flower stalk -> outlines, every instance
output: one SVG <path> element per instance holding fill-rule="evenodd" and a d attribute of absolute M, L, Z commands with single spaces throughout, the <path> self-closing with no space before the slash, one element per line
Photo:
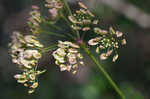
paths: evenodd
<path fill-rule="evenodd" d="M 81 45 L 82 48 L 85 52 L 91 59 L 98 67 L 108 81 L 111 85 L 121 98 L 122 99 L 126 99 L 124 95 L 119 88 L 112 79 L 102 66 L 97 60 L 94 55 L 89 51 L 91 50 L 88 50 L 88 49 L 84 43 Z"/>

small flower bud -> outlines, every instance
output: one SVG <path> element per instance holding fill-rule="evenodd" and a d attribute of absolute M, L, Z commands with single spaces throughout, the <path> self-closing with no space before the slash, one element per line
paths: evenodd
<path fill-rule="evenodd" d="M 82 2 L 78 2 L 79 6 L 82 8 L 87 9 L 87 8 Z"/>
<path fill-rule="evenodd" d="M 101 61 L 102 60 L 106 60 L 108 58 L 105 53 L 102 53 L 100 56 Z"/>
<path fill-rule="evenodd" d="M 34 91 L 34 89 L 31 89 L 27 92 L 30 94 L 32 94 Z"/>
<path fill-rule="evenodd" d="M 96 27 L 95 29 L 94 27 L 94 32 L 101 35 L 104 35 L 108 33 L 106 30 L 101 30 L 101 29 Z"/>
<path fill-rule="evenodd" d="M 116 31 L 117 38 L 118 37 L 122 37 L 123 33 L 118 31 Z"/>
<path fill-rule="evenodd" d="M 35 89 L 36 88 L 38 87 L 38 83 L 36 82 L 32 84 L 31 88 Z"/>
<path fill-rule="evenodd" d="M 115 62 L 118 58 L 118 54 L 116 54 L 113 58 L 113 62 Z"/>
<path fill-rule="evenodd" d="M 96 37 L 96 38 L 89 40 L 88 43 L 90 45 L 97 45 L 98 44 L 100 39 L 102 39 L 100 37 Z"/>
<path fill-rule="evenodd" d="M 123 39 L 121 43 L 123 44 L 121 45 L 126 45 L 126 39 Z"/>

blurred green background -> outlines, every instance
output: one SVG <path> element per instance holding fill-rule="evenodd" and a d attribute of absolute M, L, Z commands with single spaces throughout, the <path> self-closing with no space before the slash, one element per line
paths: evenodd
<path fill-rule="evenodd" d="M 15 74 L 19 71 L 16 65 L 12 64 L 11 59 L 8 52 L 8 45 L 12 31 L 16 30 L 20 30 L 24 31 L 27 25 L 26 22 L 28 14 L 31 9 L 32 4 L 40 5 L 42 0 L 0 0 L 0 56 L 0 99 L 121 99 L 112 88 L 104 77 L 102 73 L 100 73 L 98 69 L 87 56 L 85 59 L 86 63 L 85 66 L 80 68 L 76 76 L 70 73 L 64 72 L 60 72 L 58 66 L 54 66 L 54 60 L 51 56 L 44 56 L 44 59 L 41 60 L 40 66 L 44 66 L 41 68 L 47 68 L 47 72 L 39 77 L 39 86 L 33 95 L 27 95 L 27 89 L 22 86 L 22 85 L 17 83 L 13 76 Z M 116 63 L 112 63 L 111 60 L 102 62 L 103 66 L 117 84 L 121 89 L 128 99 L 150 99 L 150 37 L 150 0 L 88 0 L 80 0 L 82 1 L 100 18 L 102 27 L 107 29 L 111 26 L 118 30 L 124 32 L 127 38 L 127 45 L 119 51 L 120 57 Z M 69 0 L 71 7 L 76 8 L 75 0 Z M 50 55 L 51 53 L 47 53 Z"/>

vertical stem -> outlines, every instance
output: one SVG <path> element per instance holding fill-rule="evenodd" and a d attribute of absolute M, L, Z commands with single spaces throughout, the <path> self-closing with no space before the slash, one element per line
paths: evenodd
<path fill-rule="evenodd" d="M 87 49 L 85 44 L 82 44 L 81 46 L 88 55 L 92 60 L 98 67 L 105 77 L 109 82 L 111 85 L 121 98 L 122 99 L 126 99 L 122 92 L 121 91 L 115 83 L 111 78 L 109 75 L 101 65 L 96 59 L 92 53 L 88 50 L 88 47 Z"/>

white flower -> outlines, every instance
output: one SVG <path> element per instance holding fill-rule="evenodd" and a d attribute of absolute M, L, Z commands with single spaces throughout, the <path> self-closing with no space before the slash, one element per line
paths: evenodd
<path fill-rule="evenodd" d="M 33 52 L 32 53 L 34 58 L 38 60 L 39 59 L 41 58 L 41 52 L 40 54 L 37 50 L 33 50 Z"/>
<path fill-rule="evenodd" d="M 60 71 L 66 71 L 67 70 L 67 66 L 63 64 L 61 64 L 60 67 Z"/>
<path fill-rule="evenodd" d="M 39 10 L 40 8 L 38 6 L 34 5 L 32 5 L 32 9 Z"/>
<path fill-rule="evenodd" d="M 37 66 L 38 62 L 38 61 L 41 57 L 41 48 L 43 48 L 43 45 L 41 44 L 40 43 L 35 36 L 31 35 L 28 35 L 24 36 L 18 32 L 14 32 L 12 39 L 12 43 L 10 44 L 12 60 L 14 63 L 18 64 L 20 69 L 22 72 L 22 74 L 17 74 L 13 77 L 18 81 L 16 82 L 24 84 L 24 86 L 32 88 L 32 90 L 29 90 L 29 94 L 30 93 L 34 92 L 33 88 L 34 90 L 37 86 L 37 82 L 36 84 L 35 81 L 37 77 L 37 75 L 38 75 L 44 72 L 45 71 L 36 71 Z"/>
<path fill-rule="evenodd" d="M 49 13 L 50 13 L 52 19 L 55 19 L 56 18 L 58 14 L 58 10 L 55 8 L 51 8 L 53 9 L 49 9 Z"/>
<path fill-rule="evenodd" d="M 97 47 L 96 49 L 96 53 L 99 53 L 100 51 L 100 47 Z"/>
<path fill-rule="evenodd" d="M 91 22 L 92 21 L 88 19 L 84 19 L 83 21 L 82 19 L 83 24 L 90 24 Z"/>
<path fill-rule="evenodd" d="M 66 41 L 62 42 L 63 41 L 58 41 L 58 46 L 59 48 L 55 51 L 53 53 L 54 58 L 56 59 L 55 63 L 57 64 L 55 65 L 59 65 L 61 71 L 72 71 L 72 73 L 78 70 L 75 69 L 79 69 L 77 68 L 79 64 L 83 65 L 84 64 L 83 61 L 80 60 L 84 57 L 78 52 L 79 45 L 78 47 L 78 45 L 71 42 Z M 76 66 L 76 68 L 72 68 L 75 66 Z"/>
<path fill-rule="evenodd" d="M 81 30 L 85 31 L 89 31 L 90 29 L 90 27 L 85 27 Z"/>
<path fill-rule="evenodd" d="M 100 20 L 95 20 L 94 19 L 93 24 L 97 25 L 99 21 Z"/>
<path fill-rule="evenodd" d="M 104 35 L 108 33 L 108 31 L 100 29 L 101 28 L 96 27 L 95 29 L 94 27 L 94 32 L 98 34 Z"/>
<path fill-rule="evenodd" d="M 58 48 L 56 51 L 58 55 L 63 56 L 67 55 L 66 54 L 65 49 L 61 48 Z"/>
<path fill-rule="evenodd" d="M 53 54 L 54 58 L 60 63 L 65 63 L 64 57 L 57 54 L 57 51 L 54 51 Z"/>
<path fill-rule="evenodd" d="M 26 35 L 24 38 L 24 40 L 28 43 L 34 43 L 34 42 L 36 38 L 35 36 L 31 35 Z"/>
<path fill-rule="evenodd" d="M 107 57 L 111 55 L 113 51 L 114 50 L 110 50 L 108 51 L 107 51 L 106 55 Z"/>
<path fill-rule="evenodd" d="M 121 43 L 123 44 L 121 45 L 126 45 L 126 39 L 123 39 Z"/>
<path fill-rule="evenodd" d="M 24 54 L 24 58 L 29 59 L 31 59 L 33 55 L 33 50 L 25 50 Z"/>
<path fill-rule="evenodd" d="M 68 51 L 70 53 L 78 53 L 78 50 L 77 50 L 73 48 L 69 48 Z"/>
<path fill-rule="evenodd" d="M 30 94 L 34 92 L 34 89 L 31 89 L 27 92 Z"/>
<path fill-rule="evenodd" d="M 29 69 L 33 68 L 32 67 L 30 63 L 30 61 L 26 60 L 23 58 L 19 58 L 20 64 L 21 65 L 26 68 Z"/>
<path fill-rule="evenodd" d="M 106 60 L 108 57 L 107 58 L 106 53 L 102 53 L 100 56 L 101 61 L 102 60 Z"/>
<path fill-rule="evenodd" d="M 30 73 L 29 78 L 34 81 L 36 79 L 36 75 L 35 74 L 31 74 Z"/>
<path fill-rule="evenodd" d="M 69 63 L 72 65 L 77 63 L 77 62 L 76 58 L 71 58 L 70 56 L 69 61 Z"/>
<path fill-rule="evenodd" d="M 36 82 L 32 84 L 31 88 L 35 88 L 34 89 L 38 87 L 38 83 Z"/>
<path fill-rule="evenodd" d="M 67 56 L 69 58 L 76 58 L 76 54 L 70 53 L 68 53 Z"/>
<path fill-rule="evenodd" d="M 20 79 L 16 81 L 19 83 L 23 83 L 27 82 L 27 79 Z"/>
<path fill-rule="evenodd" d="M 17 79 L 21 79 L 26 78 L 24 76 L 20 74 L 17 74 L 13 76 L 15 77 L 13 78 Z"/>
<path fill-rule="evenodd" d="M 118 31 L 116 31 L 116 36 L 118 37 L 122 37 L 123 33 Z"/>
<path fill-rule="evenodd" d="M 75 17 L 73 16 L 68 16 L 68 19 L 73 23 L 77 23 L 77 21 Z"/>
<path fill-rule="evenodd" d="M 98 44 L 100 39 L 102 39 L 100 37 L 96 37 L 96 38 L 89 40 L 88 43 L 90 45 L 97 45 Z"/>
<path fill-rule="evenodd" d="M 81 2 L 78 3 L 81 8 L 87 9 L 87 7 Z"/>
<path fill-rule="evenodd" d="M 83 59 L 83 55 L 80 53 L 78 53 L 77 56 L 79 59 Z"/>
<path fill-rule="evenodd" d="M 113 62 L 115 62 L 118 58 L 118 54 L 116 54 L 113 58 Z"/>

